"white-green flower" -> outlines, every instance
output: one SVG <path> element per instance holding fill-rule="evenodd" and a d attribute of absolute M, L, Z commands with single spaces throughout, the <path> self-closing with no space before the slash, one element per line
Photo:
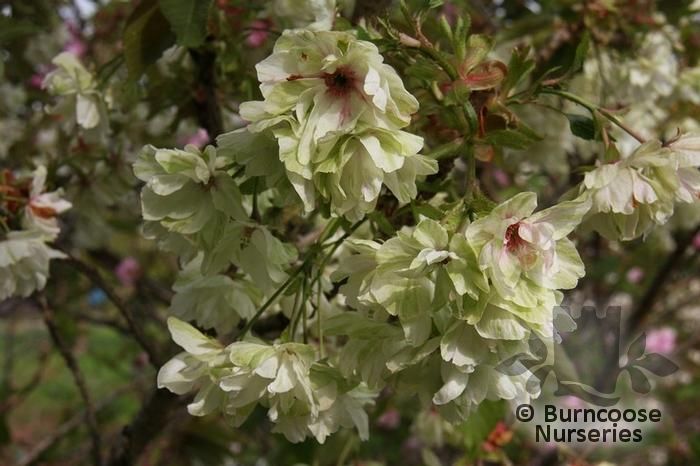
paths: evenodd
<path fill-rule="evenodd" d="M 290 181 L 304 203 L 307 212 L 314 209 L 318 200 L 328 201 L 334 214 L 356 221 L 373 210 L 384 184 L 402 204 L 408 202 L 417 195 L 416 181 L 420 177 L 435 173 L 437 169 L 437 162 L 417 153 L 422 147 L 422 138 L 402 131 L 366 130 L 337 140 L 333 139 L 321 144 L 312 160 L 304 165 L 299 159 L 299 136 L 291 129 L 280 128 L 273 130 L 280 144 L 280 158 L 284 164 Z"/>
<path fill-rule="evenodd" d="M 442 360 L 441 373 L 443 385 L 434 395 L 432 401 L 441 408 L 440 412 L 450 419 L 465 419 L 476 406 L 486 399 L 495 400 L 515 400 L 518 404 L 527 402 L 538 395 L 539 389 L 532 378 L 532 373 L 524 368 L 516 376 L 501 367 L 502 363 L 514 357 L 528 355 L 527 338 L 514 341 L 485 339 L 470 324 L 458 320 L 451 325 L 442 337 L 440 347 Z"/>
<path fill-rule="evenodd" d="M 173 340 L 185 350 L 166 363 L 158 373 L 158 385 L 178 394 L 197 390 L 196 399 L 187 407 L 191 415 L 202 416 L 218 411 L 222 413 L 236 426 L 240 426 L 258 404 L 268 408 L 268 417 L 274 423 L 273 431 L 283 433 L 291 442 L 299 442 L 312 435 L 322 444 L 328 435 L 343 427 L 356 427 L 364 440 L 368 435 L 368 421 L 363 406 L 371 402 L 375 394 L 356 382 L 347 381 L 335 368 L 317 362 L 314 347 L 298 343 L 277 343 L 272 345 L 255 341 L 236 341 L 225 348 L 217 341 L 202 334 L 187 323 L 171 317 L 168 324 Z"/>
<path fill-rule="evenodd" d="M 79 61 L 75 55 L 64 51 L 51 61 L 57 68 L 45 76 L 43 86 L 53 95 L 74 99 L 76 122 L 85 129 L 95 128 L 100 122 L 101 116 L 104 112 L 102 98 L 97 86 L 97 82 L 93 76 Z"/>
<path fill-rule="evenodd" d="M 185 266 L 178 276 L 173 288 L 175 292 L 171 303 L 170 310 L 175 316 L 188 321 L 195 321 L 203 328 L 216 330 L 218 334 L 225 334 L 232 331 L 241 319 L 250 319 L 254 315 L 262 300 L 263 294 L 249 277 L 242 274 L 233 278 L 222 274 L 207 276 L 203 276 L 201 272 L 201 263 L 202 259 L 201 254 Z"/>
<path fill-rule="evenodd" d="M 197 416 L 203 416 L 221 408 L 225 398 L 225 394 L 217 385 L 219 375 L 228 365 L 228 356 L 223 347 L 219 342 L 212 338 L 207 337 L 190 325 L 171 316 L 168 320 L 168 327 L 174 342 L 185 350 L 174 357 L 160 368 L 156 382 L 159 388 L 166 388 L 175 394 L 183 394 L 196 390 L 197 394 L 192 402 L 188 406 L 188 413 Z"/>
<path fill-rule="evenodd" d="M 486 216 L 471 223 L 465 231 L 466 240 L 477 254 L 480 268 L 485 271 L 498 294 L 506 301 L 518 306 L 529 308 L 537 307 L 541 300 L 540 296 L 554 290 L 575 288 L 579 278 L 584 275 L 583 264 L 573 244 L 567 237 L 581 221 L 590 208 L 590 201 L 584 198 L 558 204 L 533 214 L 537 204 L 536 194 L 530 192 L 517 195 L 496 207 Z"/>
<path fill-rule="evenodd" d="M 390 128 L 400 128 L 406 126 L 418 108 L 418 102 L 404 87 L 400 78 L 394 69 L 383 62 L 383 58 L 374 44 L 358 39 L 351 33 L 334 31 L 316 32 L 305 30 L 285 31 L 276 43 L 272 55 L 256 65 L 264 101 L 241 104 L 241 116 L 252 123 L 284 115 L 294 115 L 302 126 L 300 158 L 303 163 L 311 157 L 314 148 L 321 139 L 333 133 L 349 133 L 361 122 L 373 127 Z"/>
<path fill-rule="evenodd" d="M 678 202 L 689 203 L 696 203 L 700 198 L 700 165 L 700 135 L 696 134 L 688 134 L 680 137 L 668 146 L 673 152 L 677 163 L 678 188 L 674 196 Z"/>
<path fill-rule="evenodd" d="M 287 415 L 279 416 L 279 412 L 270 411 L 271 417 L 277 419 L 273 432 L 282 432 L 287 439 L 293 442 L 298 442 L 303 440 L 309 435 L 313 436 L 319 443 L 323 444 L 328 436 L 334 433 L 341 428 L 356 428 L 361 440 L 367 440 L 369 436 L 369 422 L 364 406 L 373 403 L 377 393 L 368 389 L 361 384 L 353 387 L 337 370 L 329 366 L 320 364 L 313 364 L 310 369 L 309 378 L 318 410 L 315 415 L 301 406 L 294 406 L 289 410 Z"/>
<path fill-rule="evenodd" d="M 45 242 L 46 238 L 41 231 L 35 230 L 33 231 L 14 231 L 7 234 L 0 242 L 0 302 L 12 296 L 28 297 L 35 291 L 43 289 L 47 281 L 49 273 L 49 263 L 51 259 L 66 257 L 63 253 L 49 247 Z"/>
<path fill-rule="evenodd" d="M 670 149 L 662 147 L 659 141 L 650 141 L 640 146 L 631 155 L 615 162 L 603 164 L 586 174 L 580 189 L 581 194 L 591 197 L 592 203 L 588 221 L 591 227 L 610 239 L 631 240 L 648 232 L 652 226 L 664 224 L 673 213 L 675 196 L 680 186 L 677 172 L 678 162 Z"/>
<path fill-rule="evenodd" d="M 288 278 L 286 271 L 297 258 L 297 251 L 295 247 L 282 241 L 273 235 L 268 228 L 248 222 L 231 222 L 222 229 L 220 237 L 211 248 L 204 247 L 204 255 L 202 265 L 203 272 L 207 274 L 223 270 L 232 264 L 239 268 L 245 273 L 249 275 L 257 288 L 266 291 L 274 289 Z"/>
<path fill-rule="evenodd" d="M 272 12 L 278 17 L 286 21 L 289 21 L 291 26 L 298 28 L 304 28 L 316 31 L 326 31 L 332 29 L 336 13 L 336 0 L 275 0 L 272 3 Z"/>
<path fill-rule="evenodd" d="M 407 340 L 415 346 L 422 344 L 430 335 L 432 324 L 430 312 L 433 308 L 433 301 L 435 290 L 435 284 L 427 274 L 411 276 L 402 276 L 397 273 L 405 270 L 403 265 L 409 265 L 409 261 L 398 258 L 396 263 L 380 263 L 379 252 L 385 246 L 371 241 L 359 241 L 349 245 L 361 253 L 345 260 L 334 276 L 335 281 L 348 276 L 348 283 L 341 288 L 349 303 L 355 305 L 358 309 L 382 313 L 386 316 L 397 316 L 400 322 Z M 383 250 L 388 252 L 394 246 L 390 244 Z"/>
<path fill-rule="evenodd" d="M 224 169 L 230 163 L 226 158 L 217 156 L 216 149 L 210 145 L 201 152 L 194 146 L 186 146 L 184 150 L 172 149 L 158 149 L 152 146 L 146 146 L 141 152 L 138 159 L 134 164 L 134 174 L 146 184 L 141 193 L 143 219 L 147 221 L 157 221 L 168 230 L 182 234 L 192 234 L 197 233 L 208 227 L 216 227 L 229 217 L 238 220 L 247 220 L 247 215 L 242 205 L 240 192 L 234 180 Z"/>
<path fill-rule="evenodd" d="M 437 172 L 437 162 L 418 154 L 423 144 L 422 138 L 403 131 L 418 107 L 416 99 L 407 91 L 394 69 L 383 63 L 383 59 L 374 45 L 346 32 L 317 32 L 299 30 L 285 32 L 277 42 L 272 55 L 256 66 L 264 101 L 242 103 L 241 116 L 250 122 L 246 131 L 250 133 L 271 133 L 277 141 L 284 174 L 299 195 L 307 211 L 311 211 L 321 202 L 329 203 L 334 214 L 357 220 L 373 209 L 384 184 L 403 204 L 416 197 L 416 178 Z M 234 147 L 234 143 L 248 140 L 251 144 L 255 138 L 236 132 L 221 137 L 221 146 L 235 153 L 245 153 L 247 149 Z M 258 175 L 270 178 L 277 171 L 269 168 Z M 253 165 L 256 159 L 239 155 Z"/>

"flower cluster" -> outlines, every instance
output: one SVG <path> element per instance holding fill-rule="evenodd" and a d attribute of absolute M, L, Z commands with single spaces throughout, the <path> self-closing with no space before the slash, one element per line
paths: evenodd
<path fill-rule="evenodd" d="M 158 375 L 158 385 L 180 395 L 196 389 L 197 395 L 187 409 L 192 415 L 203 416 L 216 411 L 223 412 L 235 426 L 241 425 L 258 404 L 267 408 L 270 421 L 274 423 L 274 431 L 284 434 L 289 441 L 299 442 L 311 435 L 322 444 L 328 436 L 342 427 L 355 427 L 362 439 L 368 438 L 368 418 L 363 406 L 372 402 L 373 394 L 360 384 L 345 381 L 333 367 L 315 361 L 315 350 L 308 345 L 293 343 L 266 344 L 254 341 L 238 341 L 224 348 L 217 340 L 206 337 L 188 324 L 171 317 L 168 324 L 173 340 L 185 350 L 164 365 Z"/>
<path fill-rule="evenodd" d="M 313 210 L 320 201 L 328 202 L 334 214 L 356 221 L 374 208 L 384 183 L 401 202 L 407 202 L 416 195 L 416 178 L 437 172 L 437 162 L 418 154 L 423 144 L 422 138 L 400 130 L 410 123 L 411 115 L 418 110 L 418 102 L 406 89 L 393 68 L 383 62 L 383 58 L 372 43 L 356 39 L 350 32 L 294 30 L 285 32 L 277 41 L 272 55 L 256 66 L 264 100 L 244 103 L 240 106 L 241 116 L 250 122 L 245 131 L 255 133 L 270 132 L 278 142 L 280 160 L 287 178 L 302 200 L 307 211 Z"/>
<path fill-rule="evenodd" d="M 590 201 L 583 198 L 563 203 L 535 213 L 536 197 L 534 193 L 522 193 L 494 208 L 490 213 L 456 230 L 431 219 L 424 219 L 414 228 L 405 228 L 383 243 L 355 239 L 349 243 L 355 254 L 343 260 L 334 278 L 348 281 L 340 288 L 348 304 L 358 310 L 365 319 L 390 321 L 389 316 L 396 316 L 403 332 L 403 343 L 394 345 L 384 342 L 388 329 L 358 332 L 347 322 L 338 330 L 352 336 L 341 356 L 344 362 L 355 362 L 354 368 L 370 386 L 380 383 L 396 372 L 430 359 L 439 346 L 442 385 L 432 393 L 432 402 L 452 417 L 463 418 L 484 399 L 522 400 L 537 392 L 527 384 L 529 372 L 512 375 L 498 369 L 502 362 L 519 354 L 528 354 L 527 342 L 532 336 L 551 342 L 553 309 L 563 299 L 560 290 L 573 288 L 584 273 L 583 264 L 571 240 L 566 237 L 579 223 L 590 206 Z"/>
<path fill-rule="evenodd" d="M 700 192 L 700 173 L 697 168 L 700 164 L 700 137 L 692 135 L 684 135 L 665 147 L 658 141 L 650 141 L 638 147 L 632 154 L 619 160 L 603 164 L 586 174 L 583 182 L 580 187 L 580 193 L 592 198 L 592 206 L 588 220 L 590 226 L 610 239 L 631 240 L 649 232 L 654 225 L 664 225 L 673 213 L 676 202 L 693 203 L 698 200 Z"/>
<path fill-rule="evenodd" d="M 49 273 L 49 263 L 51 259 L 65 257 L 62 253 L 50 247 L 47 243 L 55 240 L 60 232 L 57 216 L 70 208 L 71 204 L 62 198 L 62 191 L 44 192 L 47 172 L 45 167 L 41 166 L 34 171 L 31 181 L 18 180 L 8 171 L 2 172 L 0 180 L 0 220 L 5 231 L 0 232 L 0 301 L 12 296 L 28 296 L 36 290 L 44 289 Z"/>
<path fill-rule="evenodd" d="M 233 161 L 220 154 L 214 146 L 208 146 L 201 150 L 191 144 L 183 149 L 158 149 L 148 145 L 142 150 L 134 166 L 135 175 L 146 183 L 141 192 L 142 215 L 145 221 L 144 231 L 146 235 L 159 240 L 163 248 L 178 253 L 183 261 L 184 267 L 174 287 L 175 295 L 170 308 L 175 315 L 196 321 L 205 328 L 213 328 L 222 333 L 229 332 L 240 319 L 252 317 L 256 307 L 268 292 L 272 291 L 287 278 L 286 268 L 297 258 L 296 249 L 275 237 L 269 229 L 252 221 L 249 217 L 245 199 L 229 171 Z M 233 268 L 235 280 L 225 274 Z"/>

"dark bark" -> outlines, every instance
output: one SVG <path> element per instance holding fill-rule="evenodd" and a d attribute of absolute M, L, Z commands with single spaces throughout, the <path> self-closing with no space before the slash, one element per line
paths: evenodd
<path fill-rule="evenodd" d="M 212 51 L 204 49 L 200 50 L 191 49 L 189 54 L 197 67 L 197 85 L 195 92 L 194 104 L 196 109 L 198 121 L 201 127 L 207 130 L 211 142 L 223 132 L 222 117 L 216 94 L 216 71 L 215 66 L 216 58 L 216 54 Z"/>
<path fill-rule="evenodd" d="M 153 392 L 131 424 L 124 428 L 119 439 L 113 449 L 107 466 L 132 466 L 136 464 L 138 459 L 148 445 L 157 438 L 173 417 L 177 409 L 183 405 L 186 399 L 163 389 L 159 389 Z"/>

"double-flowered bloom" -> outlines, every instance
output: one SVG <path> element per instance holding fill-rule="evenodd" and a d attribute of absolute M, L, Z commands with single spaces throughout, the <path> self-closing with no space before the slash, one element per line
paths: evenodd
<path fill-rule="evenodd" d="M 583 182 L 580 187 L 580 194 L 592 198 L 592 207 L 588 216 L 588 223 L 603 235 L 611 239 L 630 240 L 648 233 L 653 226 L 665 224 L 674 212 L 674 207 L 677 202 L 688 203 L 697 202 L 700 192 L 700 137 L 693 135 L 685 135 L 664 147 L 659 141 L 651 141 L 641 145 L 630 155 L 614 162 L 603 164 L 586 174 Z"/>
<path fill-rule="evenodd" d="M 188 324 L 171 317 L 168 324 L 173 340 L 185 350 L 167 362 L 158 372 L 158 385 L 180 395 L 196 389 L 197 395 L 188 408 L 191 415 L 204 416 L 216 410 L 223 411 L 234 425 L 241 425 L 258 404 L 268 409 L 268 418 L 274 423 L 274 432 L 282 432 L 291 442 L 299 442 L 311 435 L 322 444 L 328 436 L 342 427 L 356 427 L 362 439 L 368 438 L 368 418 L 363 406 L 372 400 L 372 394 L 360 384 L 346 382 L 333 367 L 315 361 L 315 351 L 311 346 L 298 343 L 267 344 L 255 341 L 239 341 L 225 347 L 215 340 L 202 334 Z"/>
<path fill-rule="evenodd" d="M 534 193 L 521 193 L 496 207 L 488 214 L 456 230 L 434 220 L 424 219 L 416 227 L 403 229 L 383 243 L 356 239 L 349 244 L 354 254 L 343 260 L 334 278 L 338 280 L 348 279 L 340 289 L 348 304 L 369 320 L 391 322 L 390 316 L 396 316 L 404 334 L 404 345 L 389 347 L 364 336 L 352 338 L 352 325 L 346 325 L 351 339 L 348 344 L 355 353 L 362 353 L 362 347 L 375 348 L 371 357 L 354 359 L 358 374 L 372 374 L 371 384 L 376 384 L 377 372 L 387 378 L 413 364 L 419 365 L 439 348 L 442 386 L 435 387 L 431 401 L 453 417 L 464 417 L 484 399 L 504 399 L 522 402 L 538 392 L 529 382 L 531 373 L 525 369 L 514 375 L 501 368 L 502 362 L 528 353 L 528 338 L 538 338 L 551 343 L 553 311 L 563 298 L 560 290 L 573 288 L 584 273 L 583 264 L 572 242 L 567 237 L 579 223 L 590 207 L 590 200 L 584 197 L 536 212 L 536 197 Z M 410 364 L 402 354 L 406 346 L 414 348 L 413 353 L 423 355 Z"/>
<path fill-rule="evenodd" d="M 284 32 L 275 45 L 273 54 L 256 66 L 264 101 L 242 103 L 240 108 L 241 116 L 250 122 L 246 130 L 253 133 L 271 131 L 279 144 L 279 157 L 287 177 L 302 200 L 307 210 L 313 210 L 319 202 L 329 202 L 333 213 L 357 220 L 373 209 L 384 183 L 401 202 L 407 202 L 416 195 L 415 178 L 437 172 L 436 162 L 418 154 L 422 147 L 422 138 L 403 131 L 418 108 L 418 102 L 406 89 L 394 69 L 385 63 L 374 44 L 357 39 L 350 32 L 297 30 Z"/>

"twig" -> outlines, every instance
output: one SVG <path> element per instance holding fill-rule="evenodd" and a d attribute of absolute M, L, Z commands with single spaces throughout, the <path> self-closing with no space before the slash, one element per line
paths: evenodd
<path fill-rule="evenodd" d="M 540 93 L 556 95 L 565 99 L 569 100 L 582 106 L 589 110 L 593 116 L 597 112 L 626 132 L 643 145 L 647 140 L 634 130 L 622 122 L 615 116 L 612 113 L 605 109 L 589 102 L 580 97 L 565 91 L 554 89 L 542 89 Z"/>
<path fill-rule="evenodd" d="M 58 350 L 71 373 L 85 405 L 85 416 L 92 443 L 92 449 L 93 463 L 97 466 L 102 466 L 101 443 L 99 429 L 94 406 L 89 392 L 86 385 L 84 377 L 74 356 L 60 334 L 58 327 L 54 319 L 53 311 L 50 307 L 44 295 L 39 295 L 38 298 L 41 313 L 52 340 Z"/>
<path fill-rule="evenodd" d="M 627 334 L 629 335 L 641 327 L 651 313 L 666 284 L 672 277 L 675 268 L 681 261 L 689 245 L 692 243 L 694 236 L 700 232 L 700 224 L 684 235 L 678 235 L 675 248 L 657 272 L 648 288 L 631 314 L 627 322 Z"/>
<path fill-rule="evenodd" d="M 26 455 L 15 465 L 17 466 L 28 466 L 39 460 L 43 454 L 64 437 L 83 424 L 85 417 L 85 410 L 81 410 L 67 421 L 54 430 L 50 436 L 43 439 Z M 113 401 L 129 389 L 133 384 L 131 383 L 116 390 L 109 396 L 99 401 L 95 406 L 96 412 L 100 412 L 105 408 Z"/>
<path fill-rule="evenodd" d="M 626 341 L 619 341 L 622 348 L 630 339 L 635 337 L 638 330 L 645 324 L 668 281 L 672 278 L 674 270 L 681 261 L 694 236 L 700 231 L 700 224 L 691 231 L 683 235 L 676 236 L 676 247 L 666 259 L 662 266 L 659 268 L 650 285 L 646 290 L 644 294 L 635 307 L 624 324 L 624 331 L 621 335 Z M 611 375 L 616 373 L 619 369 L 619 360 L 612 358 L 608 358 L 598 378 L 598 386 L 611 379 Z"/>
<path fill-rule="evenodd" d="M 302 270 L 304 270 L 312 255 L 310 253 L 305 261 L 294 271 L 290 275 L 287 279 L 273 294 L 258 310 L 256 313 L 246 324 L 239 335 L 238 340 L 244 337 L 259 318 L 277 299 L 297 277 Z"/>
<path fill-rule="evenodd" d="M 35 389 L 41 382 L 48 366 L 49 356 L 50 352 L 47 345 L 47 349 L 42 349 L 39 355 L 38 367 L 35 371 L 30 380 L 20 387 L 14 387 L 12 383 L 8 383 L 7 392 L 8 394 L 5 399 L 0 404 L 0 415 L 14 409 L 24 401 L 26 395 Z"/>
<path fill-rule="evenodd" d="M 213 141 L 215 137 L 223 132 L 223 128 L 221 112 L 216 95 L 216 74 L 215 69 L 216 53 L 209 50 L 202 51 L 191 49 L 189 52 L 191 58 L 198 68 L 198 74 L 197 79 L 198 87 L 196 91 L 194 102 L 197 113 L 197 117 L 200 125 L 207 131 L 209 138 Z"/>
<path fill-rule="evenodd" d="M 137 324 L 134 315 L 125 303 L 105 281 L 101 274 L 97 269 L 73 256 L 68 251 L 62 250 L 68 257 L 67 262 L 86 277 L 97 287 L 103 290 L 107 296 L 112 302 L 126 321 L 129 328 L 135 339 L 149 357 L 149 361 L 157 370 L 164 362 L 158 357 L 157 353 L 143 334 L 141 329 Z"/>
<path fill-rule="evenodd" d="M 131 424 L 123 429 L 121 440 L 113 449 L 107 466 L 133 466 L 145 448 L 162 430 L 167 425 L 172 412 L 179 406 L 182 400 L 188 399 L 179 397 L 164 389 L 154 390 L 154 392 L 134 419 Z"/>
<path fill-rule="evenodd" d="M 103 326 L 111 328 L 125 335 L 132 335 L 128 328 L 124 326 L 115 320 L 94 316 L 90 315 L 86 313 L 77 313 L 76 318 L 84 321 L 91 324 Z"/>

